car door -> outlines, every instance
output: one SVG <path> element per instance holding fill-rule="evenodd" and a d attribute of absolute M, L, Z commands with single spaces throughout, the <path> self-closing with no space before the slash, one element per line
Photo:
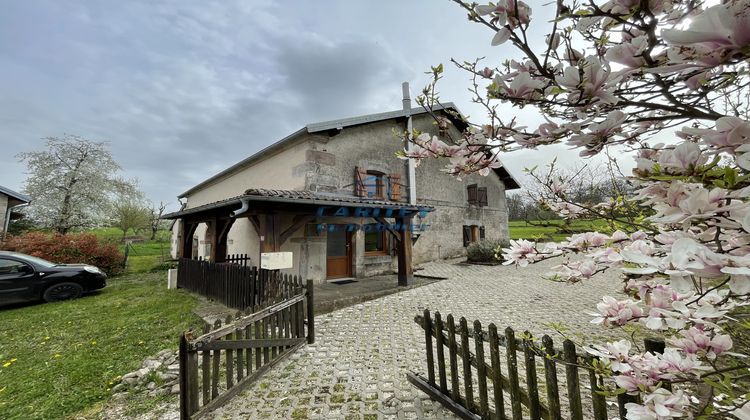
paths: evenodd
<path fill-rule="evenodd" d="M 31 266 L 23 262 L 13 259 L 0 257 L 0 303 L 10 303 L 22 301 L 30 299 L 36 273 Z"/>

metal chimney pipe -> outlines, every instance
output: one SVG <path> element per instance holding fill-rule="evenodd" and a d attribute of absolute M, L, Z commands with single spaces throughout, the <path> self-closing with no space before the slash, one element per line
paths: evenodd
<path fill-rule="evenodd" d="M 407 117 L 411 117 L 411 102 L 409 88 L 409 84 L 408 82 L 404 82 L 403 81 L 402 86 L 403 100 L 402 98 L 403 109 L 405 112 Z"/>
<path fill-rule="evenodd" d="M 406 144 L 406 151 L 413 151 L 413 143 L 409 141 L 412 137 L 413 125 L 412 126 L 411 102 L 408 82 L 402 82 L 402 89 L 403 97 L 402 101 L 404 114 L 407 118 L 406 129 L 407 133 Z M 407 159 L 407 176 L 409 191 L 409 203 L 412 205 L 416 205 L 416 200 L 417 196 L 416 189 L 416 182 L 415 163 L 413 159 Z"/>

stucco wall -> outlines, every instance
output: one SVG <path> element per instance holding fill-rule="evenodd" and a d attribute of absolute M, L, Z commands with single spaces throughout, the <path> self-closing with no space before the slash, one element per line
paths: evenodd
<path fill-rule="evenodd" d="M 305 184 L 304 174 L 300 174 L 297 168 L 305 162 L 308 145 L 303 140 L 269 158 L 264 159 L 218 181 L 190 194 L 186 197 L 187 201 L 187 209 L 240 195 L 250 188 L 284 189 L 289 190 L 300 190 L 304 188 Z"/>
<path fill-rule="evenodd" d="M 491 173 L 487 176 L 471 175 L 458 180 L 442 171 L 447 161 L 430 159 L 423 161 L 416 170 L 417 203 L 434 206 L 436 210 L 428 215 L 422 222 L 430 225 L 415 243 L 413 261 L 417 264 L 436 259 L 464 255 L 462 226 L 467 225 L 485 226 L 486 239 L 507 239 L 507 208 L 504 185 L 496 174 Z M 408 201 L 408 182 L 406 161 L 396 157 L 396 153 L 404 148 L 403 141 L 395 135 L 405 129 L 405 121 L 390 120 L 359 126 L 346 128 L 339 134 L 330 138 L 318 137 L 310 144 L 316 152 L 332 154 L 336 157 L 325 163 L 317 163 L 309 166 L 306 176 L 306 188 L 315 191 L 335 192 L 353 195 L 354 167 L 386 173 L 401 173 L 402 201 Z M 396 268 L 394 257 L 390 270 L 381 257 L 364 257 L 360 255 L 358 265 L 373 265 L 371 270 L 358 270 L 366 275 L 389 271 Z M 472 183 L 488 189 L 488 206 L 469 205 L 466 187 Z M 420 115 L 413 118 L 413 128 L 423 132 L 438 133 L 429 115 Z M 455 138 L 460 138 L 460 132 L 452 126 L 450 134 Z"/>
<path fill-rule="evenodd" d="M 459 180 L 443 171 L 448 160 L 425 159 L 416 169 L 418 203 L 434 206 L 436 210 L 426 217 L 425 222 L 430 224 L 429 228 L 421 235 L 414 247 L 414 263 L 418 264 L 430 260 L 465 255 L 466 250 L 463 246 L 463 225 L 485 226 L 486 239 L 508 239 L 507 218 L 507 207 L 504 184 L 494 172 L 486 176 L 475 174 L 463 177 Z M 488 206 L 481 207 L 468 204 L 467 186 L 472 184 L 487 188 Z M 424 116 L 414 119 L 413 125 L 418 131 L 436 133 L 430 117 Z M 454 127 L 450 127 L 450 135 L 454 138 L 460 138 L 460 132 Z"/>

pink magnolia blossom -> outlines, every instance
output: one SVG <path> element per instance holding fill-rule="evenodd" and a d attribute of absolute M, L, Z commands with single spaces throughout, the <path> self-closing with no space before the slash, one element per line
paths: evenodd
<path fill-rule="evenodd" d="M 738 0 L 708 8 L 694 18 L 689 27 L 685 30 L 673 29 L 664 29 L 660 35 L 669 43 L 690 48 L 690 50 L 682 51 L 684 55 L 710 65 L 716 65 L 730 58 L 735 51 L 750 45 L 750 2 L 746 0 Z"/>
<path fill-rule="evenodd" d="M 587 233 L 575 234 L 568 238 L 566 245 L 571 248 L 584 249 L 590 247 L 598 247 L 607 244 L 610 239 L 608 236 L 598 232 L 585 232 Z"/>
<path fill-rule="evenodd" d="M 497 5 L 490 4 L 488 5 L 480 5 L 475 8 L 476 14 L 483 15 L 491 14 L 498 19 L 498 24 L 501 26 L 507 24 L 512 28 L 519 24 L 528 24 L 530 20 L 531 9 L 525 2 L 518 0 L 499 0 Z"/>
<path fill-rule="evenodd" d="M 618 100 L 613 93 L 614 87 L 621 78 L 605 69 L 600 60 L 596 57 L 590 56 L 583 61 L 583 75 L 579 74 L 579 67 L 575 66 L 567 67 L 564 71 L 563 75 L 556 78 L 556 82 L 562 87 L 571 92 L 568 99 L 572 104 L 576 104 L 581 100 L 600 101 L 606 104 L 616 104 Z"/>
<path fill-rule="evenodd" d="M 693 135 L 701 137 L 704 143 L 713 149 L 718 152 L 728 152 L 733 153 L 736 149 L 750 140 L 750 122 L 734 116 L 728 116 L 717 119 L 715 129 L 709 129 L 683 128 L 682 132 L 689 135 Z"/>
<path fill-rule="evenodd" d="M 561 278 L 567 281 L 573 281 L 590 278 L 598 272 L 598 268 L 595 259 L 585 259 L 587 260 L 569 262 L 553 267 L 553 277 Z"/>
<path fill-rule="evenodd" d="M 730 274 L 731 278 L 728 284 L 729 287 L 732 292 L 738 295 L 743 295 L 750 294 L 750 268 L 746 267 L 724 267 L 721 271 L 726 274 Z"/>
<path fill-rule="evenodd" d="M 712 337 L 712 332 L 706 329 L 702 326 L 695 326 L 685 330 L 679 331 L 680 338 L 671 339 L 669 342 L 687 354 L 706 356 L 709 360 L 714 360 L 723 353 L 732 348 L 733 343 L 730 336 L 716 333 Z"/>
<path fill-rule="evenodd" d="M 626 420 L 661 420 L 665 419 L 683 417 L 690 403 L 689 399 L 682 390 L 673 391 L 674 393 L 663 388 L 658 388 L 651 393 L 644 396 L 642 404 L 632 403 L 626 404 L 627 413 Z"/>
<path fill-rule="evenodd" d="M 629 239 L 628 235 L 624 232 L 618 229 L 613 233 L 611 237 L 612 241 L 617 242 L 624 241 Z"/>
<path fill-rule="evenodd" d="M 503 265 L 515 264 L 522 267 L 526 266 L 538 256 L 538 253 L 534 244 L 529 241 L 520 239 L 522 240 L 510 240 L 510 248 L 502 248 L 503 254 L 502 256 L 504 260 Z"/>
<path fill-rule="evenodd" d="M 590 323 L 601 324 L 605 326 L 616 325 L 621 326 L 626 324 L 632 320 L 639 318 L 643 316 L 643 310 L 639 307 L 637 303 L 629 299 L 621 301 L 618 301 L 614 298 L 610 296 L 604 296 L 601 302 L 597 304 L 598 313 L 591 313 L 596 317 Z"/>
<path fill-rule="evenodd" d="M 545 86 L 545 82 L 532 78 L 528 72 L 521 72 L 515 76 L 509 86 L 500 78 L 496 76 L 494 80 L 494 83 L 500 93 L 508 97 L 522 99 L 530 99 L 535 96 L 539 96 L 539 90 Z"/>
<path fill-rule="evenodd" d="M 606 119 L 598 123 L 592 123 L 587 127 L 588 132 L 571 136 L 568 144 L 575 147 L 586 147 L 582 155 L 589 155 L 600 150 L 607 141 L 622 130 L 622 124 L 627 118 L 626 114 L 619 110 L 613 111 L 607 115 Z"/>
<path fill-rule="evenodd" d="M 612 62 L 618 63 L 631 68 L 637 68 L 645 65 L 645 60 L 642 55 L 648 46 L 647 36 L 643 35 L 634 38 L 628 42 L 624 42 L 616 46 L 609 48 L 605 54 L 606 59 Z"/>
<path fill-rule="evenodd" d="M 708 160 L 708 156 L 704 155 L 697 144 L 692 142 L 684 142 L 673 149 L 665 149 L 659 158 L 659 164 L 668 172 L 680 174 L 685 173 L 689 173 L 689 170 L 693 170 L 697 166 L 705 164 Z"/>
<path fill-rule="evenodd" d="M 614 372 L 623 373 L 631 372 L 632 368 L 628 363 L 632 346 L 630 341 L 626 340 L 620 340 L 616 342 L 609 342 L 604 345 L 594 345 L 585 348 L 586 352 L 610 363 L 610 367 Z"/>

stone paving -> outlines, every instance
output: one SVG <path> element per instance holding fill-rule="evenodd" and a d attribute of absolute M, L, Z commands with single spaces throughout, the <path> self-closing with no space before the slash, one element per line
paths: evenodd
<path fill-rule="evenodd" d="M 425 371 L 423 332 L 413 321 L 414 315 L 422 313 L 425 308 L 472 321 L 478 318 L 485 326 L 493 321 L 499 327 L 511 326 L 517 331 L 529 330 L 534 334 L 555 333 L 549 322 L 563 322 L 572 332 L 588 339 L 603 338 L 608 332 L 589 322 L 591 318 L 588 314 L 604 294 L 617 296 L 622 284 L 615 273 L 605 273 L 579 284 L 556 283 L 540 278 L 557 262 L 547 261 L 522 269 L 504 266 L 465 266 L 443 262 L 426 264 L 421 274 L 447 277 L 448 279 L 316 317 L 316 343 L 307 346 L 276 367 L 258 382 L 208 417 L 218 419 L 282 418 L 359 419 L 392 419 L 455 418 L 451 413 L 412 386 L 405 378 L 408 371 Z"/>

